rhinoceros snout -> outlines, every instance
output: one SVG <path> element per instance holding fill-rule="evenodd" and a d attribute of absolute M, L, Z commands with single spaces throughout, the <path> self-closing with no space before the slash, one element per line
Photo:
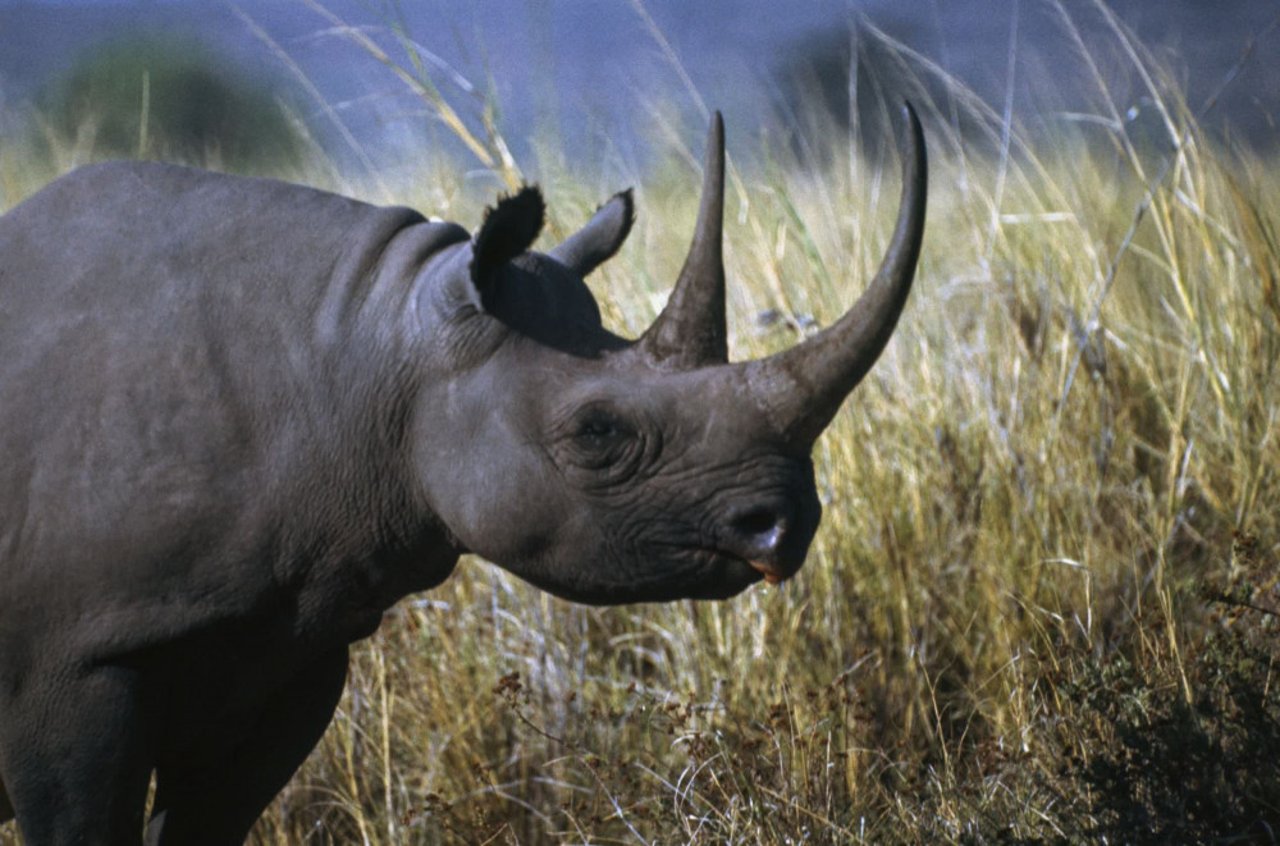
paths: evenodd
<path fill-rule="evenodd" d="M 817 522 L 816 516 L 809 513 L 812 509 L 793 498 L 760 501 L 731 509 L 724 524 L 721 541 L 724 551 L 746 562 L 763 575 L 768 583 L 777 584 L 795 574 L 802 565 Z"/>

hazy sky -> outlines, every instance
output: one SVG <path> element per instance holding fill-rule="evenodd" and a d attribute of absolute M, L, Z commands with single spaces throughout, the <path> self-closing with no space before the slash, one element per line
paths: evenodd
<path fill-rule="evenodd" d="M 731 138 L 752 137 L 773 123 L 780 91 L 800 100 L 816 93 L 779 84 L 823 38 L 846 44 L 858 21 L 873 21 L 961 78 L 997 104 L 1012 89 L 1019 108 L 1039 104 L 1029 93 L 1047 75 L 1067 100 L 1083 68 L 1071 65 L 1070 46 L 1048 4 L 1023 0 L 793 0 L 469 0 L 320 0 L 328 8 L 386 43 L 384 10 L 399 8 L 411 38 L 478 88 L 495 92 L 503 128 L 519 144 L 540 122 L 552 121 L 570 144 L 599 150 L 602 140 L 619 145 L 661 129 L 663 110 L 683 111 L 691 123 L 697 98 L 724 110 Z M 229 4 L 207 0 L 0 0 L 0 108 L 11 113 L 94 43 L 139 31 L 180 33 L 216 47 L 240 67 L 288 76 L 284 66 Z M 1280 34 L 1267 28 L 1280 13 L 1274 0 L 1114 0 L 1122 13 L 1187 78 L 1193 103 L 1202 102 L 1231 76 L 1253 37 L 1264 33 L 1212 112 L 1216 117 L 1236 121 L 1258 140 L 1274 139 L 1276 106 L 1280 91 Z M 330 33 L 327 22 L 299 0 L 241 0 L 237 7 L 261 27 L 359 132 L 387 140 L 422 132 L 421 106 L 379 63 Z M 1065 6 L 1087 38 L 1098 21 L 1087 0 L 1066 0 Z M 432 77 L 465 111 L 474 100 L 438 67 Z M 1140 107 L 1142 91 L 1119 86 L 1114 93 Z M 1016 60 L 1013 88 L 1007 88 L 1011 49 Z"/>

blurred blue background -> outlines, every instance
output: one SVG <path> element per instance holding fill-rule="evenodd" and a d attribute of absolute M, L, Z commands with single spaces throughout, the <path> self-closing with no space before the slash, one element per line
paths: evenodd
<path fill-rule="evenodd" d="M 1064 9 L 1086 45 L 1104 26 L 1105 13 L 1089 0 L 1069 0 L 1060 7 L 1037 0 L 800 0 L 643 0 L 318 0 L 326 9 L 380 43 L 397 63 L 409 68 L 413 61 L 391 32 L 396 28 L 423 49 L 415 57 L 476 133 L 481 133 L 482 100 L 496 105 L 495 122 L 521 160 L 537 137 L 553 138 L 567 155 L 597 162 L 612 155 L 634 167 L 651 139 L 701 121 L 702 104 L 724 110 L 732 139 L 754 140 L 761 134 L 786 139 L 805 132 L 805 110 L 818 103 L 847 121 L 848 69 L 877 70 L 884 63 L 867 37 L 879 29 L 966 84 L 999 111 L 1007 106 L 1029 126 L 1049 127 L 1075 113 L 1097 111 L 1096 91 L 1063 24 Z M 333 125 L 337 115 L 373 162 L 404 155 L 426 143 L 455 145 L 408 87 L 303 0 L 244 0 L 238 4 L 193 0 L 0 0 L 0 134 L 24 133 L 86 56 L 108 44 L 160 39 L 203 48 L 226 72 L 251 80 L 303 118 L 332 158 L 347 162 L 353 151 Z M 1109 7 L 1179 75 L 1190 103 L 1207 125 L 1257 149 L 1275 147 L 1280 98 L 1280 6 L 1273 0 L 1112 0 Z M 1118 105 L 1132 117 L 1145 105 L 1139 80 L 1110 82 Z M 1100 70 L 1108 74 L 1125 63 L 1102 56 Z"/>

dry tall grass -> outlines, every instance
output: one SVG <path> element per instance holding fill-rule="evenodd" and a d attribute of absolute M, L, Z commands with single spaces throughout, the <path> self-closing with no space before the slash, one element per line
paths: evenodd
<path fill-rule="evenodd" d="M 1082 73 L 1104 53 L 1124 58 L 1160 128 L 1155 140 L 1131 141 L 1127 109 L 1099 75 L 1093 117 L 1032 140 L 944 80 L 948 101 L 931 99 L 923 62 L 917 105 L 928 118 L 933 185 L 924 257 L 909 310 L 888 352 L 816 447 L 825 518 L 802 575 L 780 590 L 757 588 L 732 601 L 592 610 L 550 599 L 484 563 L 466 560 L 445 587 L 398 605 L 375 637 L 354 649 L 349 690 L 325 740 L 256 829 L 255 843 L 856 843 L 962 841 L 1274 842 L 1280 831 L 1280 439 L 1280 191 L 1274 163 L 1211 143 L 1162 69 L 1115 23 L 1106 43 L 1079 44 Z M 738 171 L 726 225 L 733 355 L 767 354 L 842 313 L 880 259 L 896 207 L 896 164 L 873 168 L 832 125 L 833 155 L 819 171 L 776 149 L 755 172 Z M 696 173 L 640 189 L 641 216 L 628 246 L 592 280 L 614 328 L 636 335 L 679 267 L 695 210 Z M 477 220 L 479 209 L 456 169 L 442 168 L 403 190 L 422 207 L 453 220 Z M 546 166 L 541 176 L 559 225 L 573 227 L 601 197 L 581 178 Z M 950 130 L 957 107 L 991 135 L 983 156 Z M 15 182 L 13 158 L 2 157 L 0 179 Z M 689 156 L 675 145 L 665 153 L 676 170 Z M 782 315 L 767 330 L 755 326 L 766 309 Z M 517 172 L 495 154 L 501 177 Z"/>

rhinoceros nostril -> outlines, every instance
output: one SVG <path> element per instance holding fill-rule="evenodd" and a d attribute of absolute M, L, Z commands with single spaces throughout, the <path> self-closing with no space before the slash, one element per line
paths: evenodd
<path fill-rule="evenodd" d="M 781 546 L 786 533 L 789 521 L 787 515 L 780 509 L 770 506 L 755 506 L 739 512 L 730 518 L 729 527 L 735 545 L 740 547 L 739 552 L 748 558 L 768 557 L 775 555 Z"/>

